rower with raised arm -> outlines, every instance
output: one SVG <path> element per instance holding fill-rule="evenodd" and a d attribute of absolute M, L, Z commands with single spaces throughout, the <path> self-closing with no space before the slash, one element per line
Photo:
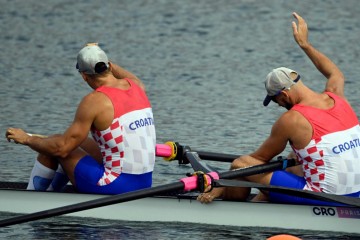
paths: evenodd
<path fill-rule="evenodd" d="M 104 51 L 96 44 L 88 44 L 78 52 L 76 66 L 83 80 L 94 90 L 83 98 L 78 107 L 73 122 L 63 134 L 44 137 L 28 134 L 21 129 L 9 127 L 6 132 L 6 139 L 28 146 L 39 153 L 30 177 L 28 189 L 33 190 L 60 190 L 69 180 L 79 192 L 103 194 L 116 194 L 151 187 L 152 183 L 152 174 L 155 162 L 155 152 L 156 136 L 152 110 L 149 100 L 145 92 L 144 84 L 132 73 L 109 61 Z M 93 139 L 87 137 L 91 132 Z"/>
<path fill-rule="evenodd" d="M 283 67 L 274 69 L 266 76 L 265 85 L 267 95 L 263 103 L 265 107 L 272 101 L 289 110 L 282 114 L 272 127 L 270 135 L 256 151 L 248 155 L 242 156 L 232 162 L 231 168 L 236 169 L 266 163 L 283 152 L 289 142 L 302 167 L 303 176 L 299 176 L 286 171 L 278 171 L 250 176 L 244 179 L 257 183 L 301 189 L 317 192 L 356 197 L 360 197 L 360 146 L 359 142 L 360 132 L 359 122 L 357 116 L 344 95 L 344 76 L 338 67 L 327 57 L 312 46 L 308 40 L 308 30 L 306 21 L 296 13 L 292 14 L 298 22 L 292 21 L 293 34 L 296 42 L 327 80 L 325 90 L 320 93 L 313 91 L 304 84 L 303 79 L 296 71 Z M 217 188 L 208 193 L 200 194 L 197 199 L 204 203 L 210 202 L 216 197 L 231 199 L 245 200 L 250 193 L 250 188 Z M 256 200 L 268 200 L 274 202 L 286 202 L 304 204 L 318 204 L 318 201 L 271 192 L 262 192 Z M 321 204 L 332 205 L 333 203 L 321 202 Z"/>

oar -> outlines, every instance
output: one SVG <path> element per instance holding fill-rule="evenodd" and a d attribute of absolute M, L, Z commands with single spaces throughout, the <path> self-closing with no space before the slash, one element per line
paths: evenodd
<path fill-rule="evenodd" d="M 168 161 L 178 160 L 180 164 L 185 164 L 189 163 L 186 158 L 183 157 L 186 152 L 191 151 L 197 152 L 200 158 L 203 159 L 214 161 L 227 162 L 231 162 L 235 159 L 239 157 L 241 155 L 219 153 L 203 151 L 193 150 L 188 146 L 179 144 L 178 142 L 167 142 L 164 144 L 157 144 L 156 147 L 156 156 L 161 157 Z"/>
<path fill-rule="evenodd" d="M 65 206 L 47 210 L 24 215 L 11 218 L 0 221 L 0 227 L 3 227 L 27 222 L 71 213 L 110 205 L 148 197 L 165 193 L 167 192 L 184 190 L 185 191 L 197 190 L 197 177 L 195 176 L 183 178 L 178 182 L 163 185 L 150 188 L 117 195 L 109 196 L 102 198 L 84 202 Z M 282 160 L 247 168 L 234 170 L 218 174 L 215 172 L 207 173 L 213 177 L 206 176 L 207 182 L 211 183 L 212 179 L 224 178 L 225 179 L 243 177 L 255 174 L 269 172 L 286 168 L 295 164 L 295 161 L 291 160 Z"/>
<path fill-rule="evenodd" d="M 244 181 L 220 179 L 215 181 L 214 187 L 245 187 L 256 188 L 262 190 L 266 190 L 280 193 L 287 194 L 303 198 L 315 199 L 316 200 L 336 202 L 352 206 L 360 207 L 360 198 L 343 196 L 340 195 L 328 194 L 320 192 L 315 192 L 297 189 L 278 186 L 258 184 L 258 183 Z"/>

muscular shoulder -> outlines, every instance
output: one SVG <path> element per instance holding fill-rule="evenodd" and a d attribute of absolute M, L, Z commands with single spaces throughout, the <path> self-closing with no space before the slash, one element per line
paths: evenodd
<path fill-rule="evenodd" d="M 110 100 L 104 93 L 94 91 L 88 94 L 89 95 L 84 96 L 80 104 L 79 105 L 79 109 L 80 109 L 89 113 L 96 114 L 102 111 L 108 107 L 112 107 L 112 104 Z"/>
<path fill-rule="evenodd" d="M 272 131 L 275 133 L 281 133 L 281 135 L 287 136 L 290 140 L 299 129 L 302 128 L 306 120 L 299 112 L 293 110 L 289 110 L 280 116 L 273 126 Z"/>
<path fill-rule="evenodd" d="M 276 123 L 284 127 L 291 127 L 296 126 L 298 125 L 300 120 L 303 118 L 302 114 L 298 112 L 293 110 L 289 110 L 280 116 Z"/>
<path fill-rule="evenodd" d="M 112 102 L 104 93 L 94 91 L 83 98 L 82 104 L 83 106 L 83 111 L 87 111 L 87 115 L 91 118 L 92 118 L 92 124 L 95 128 L 99 130 L 103 130 L 109 127 L 113 119 L 114 115 L 114 110 Z"/>
<path fill-rule="evenodd" d="M 285 135 L 292 144 L 297 148 L 302 148 L 306 146 L 311 139 L 313 132 L 312 126 L 306 118 L 300 113 L 294 110 L 290 110 L 283 114 L 278 120 L 274 126 L 275 129 Z"/>
<path fill-rule="evenodd" d="M 84 96 L 81 102 L 83 104 L 88 105 L 92 105 L 92 104 L 96 105 L 105 101 L 109 98 L 103 93 L 95 91 L 92 92 Z"/>

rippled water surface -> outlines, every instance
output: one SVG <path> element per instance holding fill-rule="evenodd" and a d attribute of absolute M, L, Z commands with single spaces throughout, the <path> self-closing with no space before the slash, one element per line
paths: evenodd
<path fill-rule="evenodd" d="M 283 110 L 273 104 L 267 108 L 262 107 L 264 77 L 273 67 L 286 66 L 297 70 L 312 89 L 320 91 L 324 89 L 324 80 L 294 42 L 291 28 L 292 12 L 297 11 L 308 21 L 310 32 L 310 41 L 333 60 L 344 72 L 347 79 L 346 94 L 356 112 L 360 113 L 358 99 L 359 89 L 360 17 L 358 13 L 360 1 L 354 0 L 340 1 L 282 0 L 237 0 L 221 1 L 211 0 L 189 1 L 142 0 L 132 1 L 78 1 L 54 0 L 42 1 L 0 0 L 0 41 L 0 85 L 0 129 L 4 135 L 7 126 L 22 127 L 30 132 L 45 134 L 62 132 L 73 119 L 75 109 L 82 97 L 90 91 L 75 69 L 76 54 L 85 42 L 99 42 L 111 59 L 138 75 L 144 82 L 153 107 L 159 143 L 173 140 L 200 150 L 239 154 L 246 154 L 256 149 L 269 133 L 272 124 Z M 143 239 L 144 235 L 149 239 L 262 239 L 283 231 L 274 229 L 258 229 L 176 224 L 149 224 L 76 220 L 69 221 L 65 218 L 56 218 L 0 230 L 0 238 L 25 239 L 81 239 L 85 238 L 102 239 Z M 25 147 L 9 143 L 3 138 L 0 142 L 0 180 L 27 181 L 35 156 L 33 152 Z M 155 170 L 154 185 L 176 181 L 190 171 L 189 167 L 165 162 L 159 158 Z M 296 235 L 306 239 L 350 239 L 349 235 L 296 231 Z M 228 164 L 212 163 L 220 169 L 228 169 Z"/>

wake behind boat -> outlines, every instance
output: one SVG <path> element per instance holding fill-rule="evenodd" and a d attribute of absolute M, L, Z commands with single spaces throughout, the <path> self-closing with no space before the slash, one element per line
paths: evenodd
<path fill-rule="evenodd" d="M 210 204 L 202 204 L 195 200 L 194 194 L 176 194 L 172 196 L 167 195 L 150 197 L 88 210 L 71 213 L 67 216 L 87 217 L 111 220 L 165 222 L 177 222 L 207 224 L 223 225 L 243 227 L 262 227 L 292 229 L 301 229 L 323 231 L 331 231 L 351 233 L 360 233 L 360 208 L 354 207 L 338 207 L 298 205 L 257 202 L 238 202 L 221 200 L 217 200 Z M 28 191 L 24 190 L 25 183 L 16 183 L 0 182 L 0 211 L 6 212 L 26 214 L 69 205 L 86 201 L 103 198 L 103 195 L 85 194 L 76 193 L 71 191 L 61 192 L 46 192 Z"/>

